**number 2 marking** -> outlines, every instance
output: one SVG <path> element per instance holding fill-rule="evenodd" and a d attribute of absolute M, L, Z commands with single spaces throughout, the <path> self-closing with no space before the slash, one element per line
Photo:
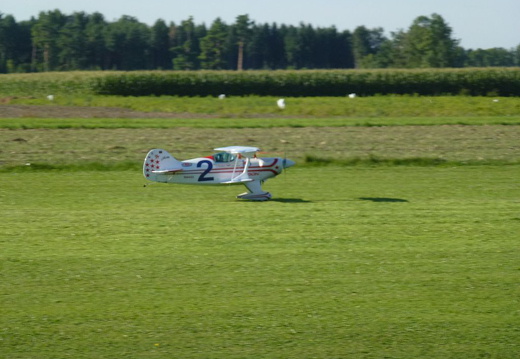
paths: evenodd
<path fill-rule="evenodd" d="M 206 177 L 207 174 L 212 170 L 213 166 L 212 162 L 208 160 L 205 160 L 198 162 L 197 167 L 198 168 L 202 167 L 203 164 L 207 164 L 207 168 L 204 171 L 199 177 L 198 180 L 199 182 L 206 181 L 213 181 L 214 179 L 214 177 Z"/>

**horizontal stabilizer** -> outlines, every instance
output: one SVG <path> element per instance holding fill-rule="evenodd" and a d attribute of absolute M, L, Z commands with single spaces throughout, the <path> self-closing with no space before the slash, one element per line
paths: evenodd
<path fill-rule="evenodd" d="M 182 171 L 182 168 L 172 168 L 174 169 L 169 169 L 153 170 L 150 172 L 160 174 L 173 173 L 177 172 Z"/>

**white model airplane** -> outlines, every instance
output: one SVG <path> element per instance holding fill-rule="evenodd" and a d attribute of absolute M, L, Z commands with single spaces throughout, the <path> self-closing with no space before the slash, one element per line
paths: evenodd
<path fill-rule="evenodd" d="M 169 183 L 210 185 L 215 184 L 244 184 L 248 191 L 237 196 L 237 198 L 259 201 L 264 201 L 271 198 L 271 194 L 262 190 L 261 184 L 270 178 L 277 176 L 285 169 L 295 165 L 294 161 L 280 157 L 256 158 L 260 148 L 244 146 L 230 146 L 215 149 L 218 153 L 211 156 L 179 161 L 163 149 L 152 149 L 146 156 L 143 167 L 143 173 L 146 179 L 156 182 Z"/>

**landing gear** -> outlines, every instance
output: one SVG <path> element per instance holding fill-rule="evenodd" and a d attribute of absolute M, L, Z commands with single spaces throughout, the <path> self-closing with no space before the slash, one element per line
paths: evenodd
<path fill-rule="evenodd" d="M 237 198 L 255 201 L 266 201 L 270 199 L 271 199 L 272 195 L 268 192 L 258 193 L 250 193 L 246 192 L 241 194 L 237 196 Z"/>
<path fill-rule="evenodd" d="M 254 181 L 244 182 L 243 183 L 247 188 L 249 192 L 242 193 L 236 197 L 242 199 L 257 201 L 265 201 L 271 199 L 271 193 L 262 191 L 261 184 L 264 182 L 255 180 Z"/>

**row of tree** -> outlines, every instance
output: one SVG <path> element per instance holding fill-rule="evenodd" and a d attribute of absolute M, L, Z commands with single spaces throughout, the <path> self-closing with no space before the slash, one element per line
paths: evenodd
<path fill-rule="evenodd" d="M 353 31 L 338 31 L 335 27 L 321 28 L 302 23 L 298 26 L 270 24 L 257 24 L 246 15 L 238 16 L 233 24 L 228 24 L 218 18 L 208 27 L 204 24 L 196 24 L 192 17 L 177 24 L 158 20 L 150 27 L 133 17 L 125 16 L 114 22 L 108 22 L 101 13 L 87 14 L 83 12 L 74 12 L 71 16 L 56 10 L 40 13 L 38 18 L 17 22 L 13 16 L 0 14 L 0 73 L 47 71 L 89 70 L 145 70 L 164 69 L 187 70 L 210 69 L 218 70 L 275 69 L 388 68 L 520 66 L 520 45 L 515 49 L 494 48 L 490 49 L 466 50 L 459 46 L 458 40 L 452 38 L 452 29 L 439 14 L 418 17 L 407 30 L 400 30 L 386 37 L 382 28 L 369 29 L 361 25 Z"/>

